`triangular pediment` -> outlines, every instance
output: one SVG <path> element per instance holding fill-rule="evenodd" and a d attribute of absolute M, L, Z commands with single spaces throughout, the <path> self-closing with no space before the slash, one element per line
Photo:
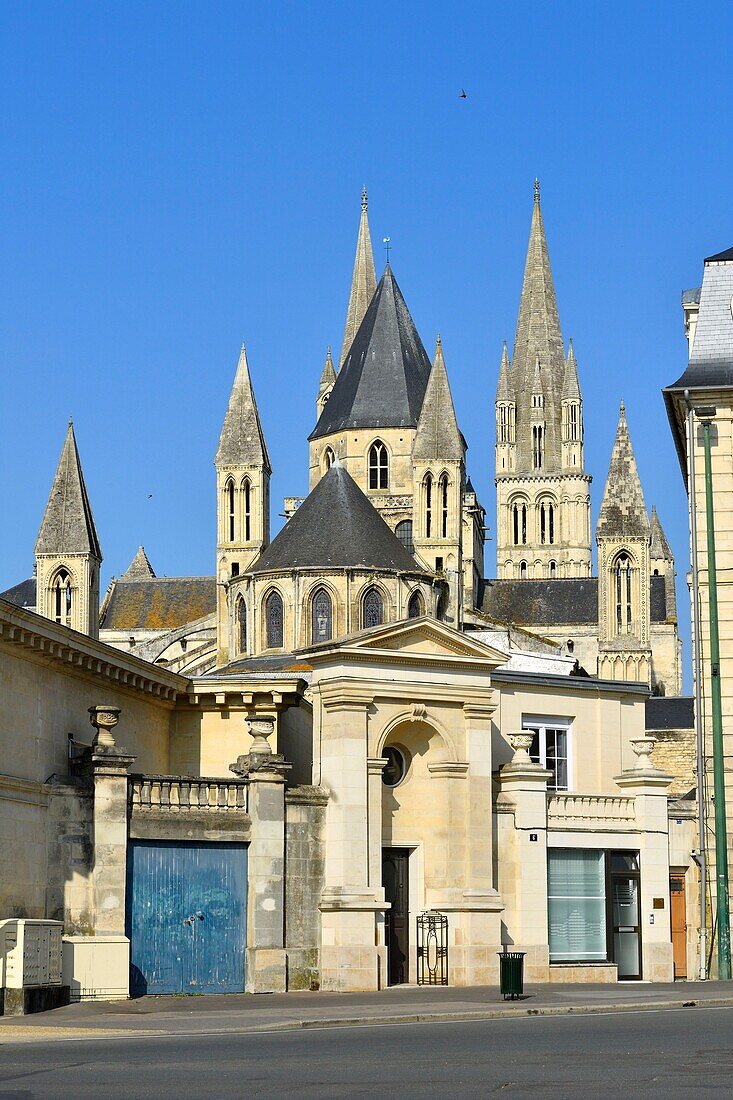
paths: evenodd
<path fill-rule="evenodd" d="M 365 630 L 336 642 L 310 648 L 308 652 L 315 655 L 320 651 L 339 649 L 342 654 L 356 657 L 360 655 L 364 658 L 393 655 L 409 660 L 411 656 L 418 660 L 422 658 L 451 660 L 486 663 L 491 669 L 507 663 L 507 654 L 431 618 L 426 616 L 418 619 L 405 620 Z"/>

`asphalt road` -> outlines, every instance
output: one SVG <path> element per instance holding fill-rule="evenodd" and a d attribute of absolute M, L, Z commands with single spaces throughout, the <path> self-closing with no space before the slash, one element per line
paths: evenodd
<path fill-rule="evenodd" d="M 375 1026 L 242 1035 L 218 1034 L 24 1043 L 0 1045 L 0 1100 L 174 1100 L 263 1100 L 292 1097 L 458 1098 L 519 1097 L 546 1100 L 663 1097 L 668 1100 L 696 1097 L 730 1097 L 733 1092 L 733 1008 L 687 1009 L 633 1013 L 389 1026 Z"/>

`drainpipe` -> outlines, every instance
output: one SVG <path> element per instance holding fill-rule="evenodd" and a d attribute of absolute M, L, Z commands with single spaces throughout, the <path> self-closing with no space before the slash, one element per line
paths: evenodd
<path fill-rule="evenodd" d="M 713 737 L 714 808 L 715 829 L 717 926 L 719 980 L 730 980 L 731 973 L 728 865 L 723 742 L 717 590 L 710 428 L 715 408 L 698 408 L 697 413 L 702 423 L 704 448 L 707 533 L 707 555 L 710 631 L 711 698 Z"/>
<path fill-rule="evenodd" d="M 705 795 L 705 768 L 702 699 L 702 671 L 700 633 L 697 534 L 696 495 L 693 409 L 689 399 L 689 390 L 685 389 L 684 396 L 687 407 L 687 425 L 689 472 L 688 478 L 689 492 L 692 588 L 693 649 L 697 770 L 698 849 L 699 883 L 699 980 L 707 980 L 707 930 L 706 926 L 707 912 L 706 906 L 707 888 L 707 858 L 706 853 L 707 811 Z"/>

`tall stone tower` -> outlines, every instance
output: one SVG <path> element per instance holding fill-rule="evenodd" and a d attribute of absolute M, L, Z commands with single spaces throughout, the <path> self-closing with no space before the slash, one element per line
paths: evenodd
<path fill-rule="evenodd" d="M 604 679 L 651 682 L 650 609 L 650 553 L 651 529 L 625 414 L 623 402 L 596 531 L 599 581 L 599 646 L 598 675 Z"/>
<path fill-rule="evenodd" d="M 504 347 L 496 396 L 497 576 L 502 579 L 589 577 L 591 573 L 590 505 L 590 476 L 584 472 L 582 402 L 572 342 L 566 361 L 540 204 L 539 181 L 535 181 L 534 205 L 512 361 Z"/>
<path fill-rule="evenodd" d="M 271 465 L 250 376 L 246 350 L 243 343 L 215 458 L 217 489 L 217 614 L 218 665 L 228 661 L 230 628 L 227 606 L 228 583 L 254 562 L 269 542 L 269 489 Z"/>
<path fill-rule="evenodd" d="M 81 466 L 71 419 L 35 546 L 37 597 L 36 608 L 40 615 L 92 637 L 99 637 L 99 577 L 102 555 Z"/>

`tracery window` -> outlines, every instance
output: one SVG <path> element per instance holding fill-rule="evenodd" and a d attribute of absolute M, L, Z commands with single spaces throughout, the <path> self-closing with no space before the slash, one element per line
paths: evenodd
<path fill-rule="evenodd" d="M 324 453 L 324 465 L 326 473 L 330 469 L 333 464 L 335 460 L 335 456 L 333 451 L 331 447 L 327 447 Z"/>
<path fill-rule="evenodd" d="M 413 524 L 411 520 L 404 520 L 397 524 L 395 531 L 396 536 L 405 548 L 412 555 L 414 551 Z"/>
<path fill-rule="evenodd" d="M 369 473 L 369 489 L 388 489 L 388 453 L 384 444 L 380 440 L 376 440 L 372 445 L 369 451 L 368 461 Z"/>
<path fill-rule="evenodd" d="M 227 538 L 230 543 L 235 542 L 235 512 L 236 492 L 233 479 L 229 479 L 226 484 L 225 488 L 227 524 Z"/>
<path fill-rule="evenodd" d="M 244 537 L 245 541 L 250 541 L 251 537 L 251 510 L 252 494 L 251 483 L 247 477 L 243 483 L 244 525 Z"/>
<path fill-rule="evenodd" d="M 73 597 L 71 579 L 69 572 L 62 568 L 57 573 L 52 583 L 52 604 L 54 611 L 54 620 L 58 623 L 71 627 L 72 617 Z"/>
<path fill-rule="evenodd" d="M 331 596 L 324 588 L 318 588 L 313 597 L 311 607 L 311 640 L 313 644 L 330 640 L 333 635 L 332 622 L 333 616 Z"/>
<path fill-rule="evenodd" d="M 615 608 L 616 634 L 631 633 L 633 628 L 632 607 L 632 570 L 630 558 L 626 553 L 621 553 L 616 561 L 614 572 L 615 588 Z"/>
<path fill-rule="evenodd" d="M 411 595 L 408 604 L 408 618 L 412 619 L 420 617 L 424 615 L 424 604 L 422 596 L 419 590 L 415 590 Z"/>
<path fill-rule="evenodd" d="M 238 637 L 238 652 L 244 654 L 247 652 L 247 614 L 246 605 L 244 600 L 241 596 L 237 602 L 237 613 L 236 617 Z"/>
<path fill-rule="evenodd" d="M 439 484 L 439 497 L 441 513 L 440 525 L 441 537 L 446 538 L 448 534 L 448 479 L 446 474 L 441 476 Z"/>
<path fill-rule="evenodd" d="M 432 476 L 429 472 L 424 479 L 425 524 L 425 534 L 427 538 L 431 537 L 432 531 L 433 492 L 433 480 Z"/>
<path fill-rule="evenodd" d="M 384 612 L 383 599 L 378 589 L 374 587 L 370 587 L 364 595 L 362 602 L 362 624 L 363 628 L 367 628 L 382 625 L 384 618 Z"/>
<path fill-rule="evenodd" d="M 272 591 L 268 596 L 265 603 L 265 615 L 267 648 L 279 648 L 283 647 L 284 627 L 284 611 L 282 598 L 277 591 Z"/>

